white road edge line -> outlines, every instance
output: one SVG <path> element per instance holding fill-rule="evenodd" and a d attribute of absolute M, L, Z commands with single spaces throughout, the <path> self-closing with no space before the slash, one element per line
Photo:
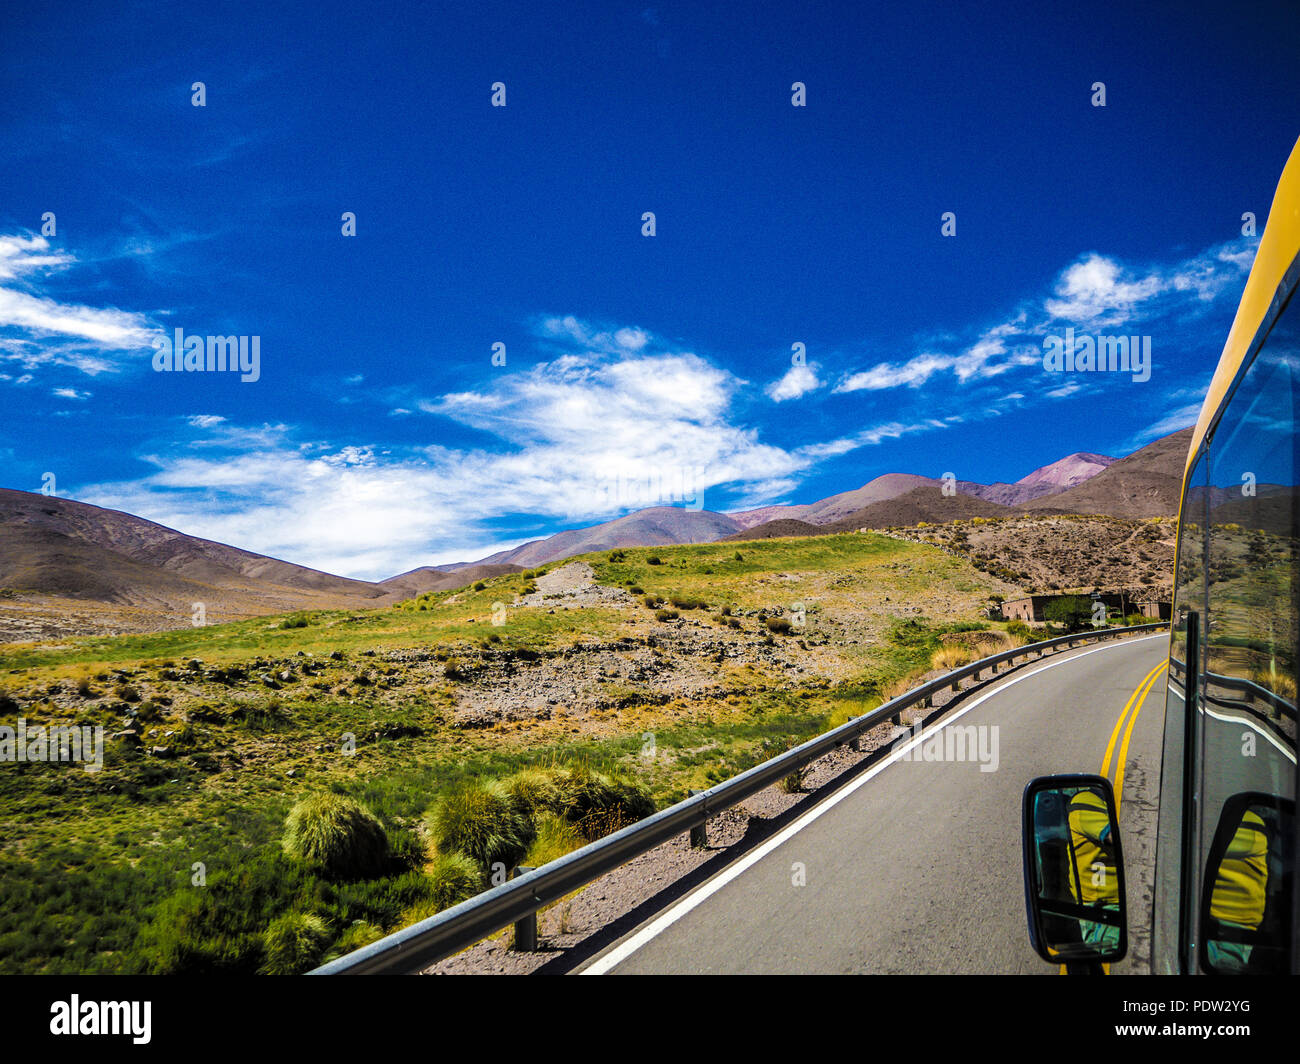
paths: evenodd
<path fill-rule="evenodd" d="M 910 742 L 896 750 L 867 772 L 822 802 L 774 836 L 721 872 L 653 921 L 599 958 L 578 974 L 603 976 L 682 917 L 868 782 L 905 753 L 956 721 L 988 699 L 1015 684 L 1056 666 L 1067 664 L 1088 655 L 1157 638 L 1169 639 L 1166 632 L 1151 635 L 1091 649 L 1057 661 L 1053 661 L 1013 678 L 980 696 L 945 720 L 919 734 Z"/>
<path fill-rule="evenodd" d="M 1296 760 L 1296 755 L 1250 717 L 1240 717 L 1225 715 L 1203 708 L 1202 713 L 1222 722 L 1226 723 L 1241 724 L 1253 730 L 1264 738 L 1294 764 Z M 1171 683 L 1167 684 L 1167 689 L 1181 699 L 1183 692 Z"/>

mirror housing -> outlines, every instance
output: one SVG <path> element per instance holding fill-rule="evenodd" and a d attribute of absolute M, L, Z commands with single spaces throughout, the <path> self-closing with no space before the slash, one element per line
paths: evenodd
<path fill-rule="evenodd" d="M 1043 960 L 1067 965 L 1067 970 L 1096 971 L 1101 963 L 1120 961 L 1127 953 L 1126 893 L 1117 813 L 1111 783 L 1103 776 L 1075 774 L 1037 777 L 1025 787 L 1022 806 L 1023 859 L 1026 906 L 1031 945 Z"/>
<path fill-rule="evenodd" d="M 1199 919 L 1199 951 L 1202 970 L 1217 974 L 1285 974 L 1291 972 L 1291 877 L 1294 866 L 1294 801 L 1260 792 L 1244 792 L 1231 796 L 1224 804 L 1206 861 Z"/>

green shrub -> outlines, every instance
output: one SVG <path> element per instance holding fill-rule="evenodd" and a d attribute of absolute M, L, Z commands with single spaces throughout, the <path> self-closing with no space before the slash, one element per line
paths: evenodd
<path fill-rule="evenodd" d="M 302 913 L 290 913 L 276 919 L 269 925 L 263 937 L 265 959 L 260 970 L 262 974 L 277 975 L 299 974 L 319 965 L 329 934 L 324 922 L 318 916 Z"/>
<path fill-rule="evenodd" d="M 784 635 L 788 635 L 792 629 L 791 623 L 788 619 L 779 617 L 768 617 L 765 622 L 767 627 L 771 632 Z"/>
<path fill-rule="evenodd" d="M 389 855 L 388 839 L 382 823 L 367 809 L 351 799 L 331 792 L 323 792 L 301 799 L 287 816 L 282 843 L 286 852 L 297 858 L 322 867 L 329 876 L 340 878 L 356 878 L 374 875 L 382 871 Z"/>
<path fill-rule="evenodd" d="M 355 920 L 336 941 L 324 959 L 331 961 L 368 945 L 384 937 L 383 929 L 372 923 L 362 920 Z"/>
<path fill-rule="evenodd" d="M 532 768 L 523 770 L 506 779 L 503 784 L 504 789 L 518 809 L 530 817 L 536 818 L 541 812 L 559 809 L 560 791 L 554 773 L 541 769 Z"/>
<path fill-rule="evenodd" d="M 284 629 L 299 629 L 307 627 L 310 623 L 310 618 L 308 614 L 300 613 L 296 613 L 281 621 L 277 628 Z"/>
<path fill-rule="evenodd" d="M 631 594 L 635 596 L 640 596 L 645 594 L 644 589 L 638 585 L 632 583 L 628 589 Z"/>
<path fill-rule="evenodd" d="M 628 781 L 616 779 L 583 766 L 576 766 L 560 773 L 557 779 L 560 791 L 560 806 L 557 810 L 589 840 L 600 838 L 653 814 L 656 808 L 653 800 L 643 788 Z"/>
<path fill-rule="evenodd" d="M 475 591 L 480 591 L 484 590 L 487 586 L 485 582 L 480 580 L 474 583 L 472 589 Z"/>
<path fill-rule="evenodd" d="M 524 862 L 533 867 L 540 867 L 586 845 L 587 841 L 578 828 L 556 813 L 544 812 L 537 820 L 537 837 Z"/>
<path fill-rule="evenodd" d="M 1044 616 L 1047 621 L 1060 624 L 1068 631 L 1075 631 L 1091 625 L 1093 608 L 1091 599 L 1086 596 L 1062 596 L 1047 603 L 1044 610 Z"/>
<path fill-rule="evenodd" d="M 535 828 L 532 821 L 500 783 L 472 780 L 454 786 L 440 798 L 429 819 L 430 832 L 440 854 L 460 853 L 472 859 L 484 870 L 499 862 L 512 870 L 520 861 L 535 838 Z"/>
<path fill-rule="evenodd" d="M 444 853 L 438 855 L 426 868 L 429 884 L 429 897 L 435 912 L 449 908 L 480 893 L 484 885 L 482 871 L 469 856 L 459 853 Z"/>
<path fill-rule="evenodd" d="M 662 559 L 657 555 L 652 555 L 647 557 L 646 562 L 650 565 L 659 565 L 663 564 Z"/>
<path fill-rule="evenodd" d="M 1033 629 L 1025 622 L 1021 620 L 1014 620 L 1009 622 L 1006 629 L 1009 635 L 1030 642 L 1035 641 L 1037 637 Z"/>
<path fill-rule="evenodd" d="M 661 622 L 678 618 L 679 614 L 677 610 L 663 609 L 658 609 L 655 614 L 656 620 Z"/>

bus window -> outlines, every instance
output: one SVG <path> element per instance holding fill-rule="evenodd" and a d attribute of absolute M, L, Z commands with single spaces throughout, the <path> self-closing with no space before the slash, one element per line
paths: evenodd
<path fill-rule="evenodd" d="M 1215 917 L 1220 941 L 1196 944 L 1202 966 L 1221 971 L 1266 971 L 1285 961 L 1274 944 L 1290 937 L 1291 901 L 1282 873 L 1290 846 L 1290 822 L 1285 810 L 1295 799 L 1297 611 L 1300 607 L 1300 531 L 1295 424 L 1300 394 L 1300 347 L 1297 343 L 1297 308 L 1285 309 L 1230 400 L 1209 441 L 1205 571 L 1206 605 L 1201 631 L 1204 653 L 1194 751 L 1196 803 L 1191 881 L 1202 896 L 1218 891 L 1218 902 L 1199 911 L 1250 917 L 1245 924 Z M 1216 839 L 1221 850 L 1215 861 L 1209 858 Z"/>

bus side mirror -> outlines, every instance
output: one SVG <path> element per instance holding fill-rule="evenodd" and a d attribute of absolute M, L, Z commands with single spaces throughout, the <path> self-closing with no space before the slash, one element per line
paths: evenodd
<path fill-rule="evenodd" d="M 1229 797 L 1224 804 L 1206 862 L 1200 914 L 1200 960 L 1204 971 L 1220 974 L 1285 974 L 1291 970 L 1291 882 L 1294 866 L 1294 801 L 1258 792 L 1245 792 Z"/>
<path fill-rule="evenodd" d="M 1120 961 L 1127 952 L 1126 898 L 1118 820 L 1111 784 L 1105 777 L 1093 775 L 1060 775 L 1035 778 L 1025 788 L 1022 807 L 1023 855 L 1027 915 L 1031 945 L 1045 961 L 1066 965 L 1069 971 L 1096 971 L 1100 963 Z"/>

